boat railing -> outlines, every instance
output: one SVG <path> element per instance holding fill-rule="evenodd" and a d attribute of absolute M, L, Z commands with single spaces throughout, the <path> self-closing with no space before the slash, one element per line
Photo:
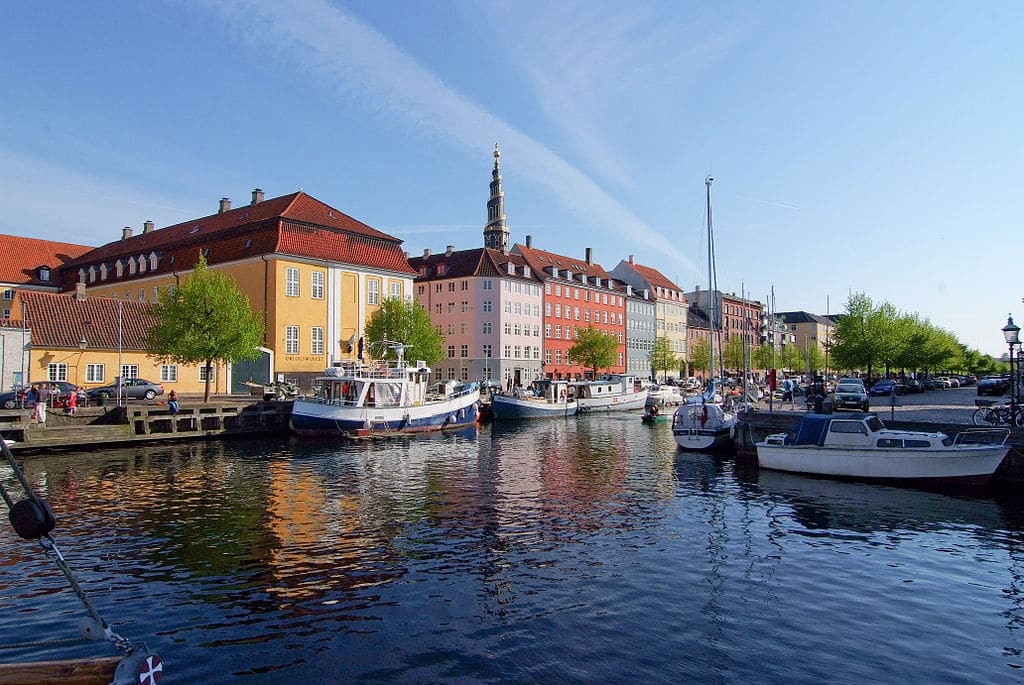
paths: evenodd
<path fill-rule="evenodd" d="M 1009 429 L 991 428 L 971 428 L 956 434 L 954 438 L 954 444 L 985 445 L 1005 445 L 1009 437 L 1010 433 Z"/>

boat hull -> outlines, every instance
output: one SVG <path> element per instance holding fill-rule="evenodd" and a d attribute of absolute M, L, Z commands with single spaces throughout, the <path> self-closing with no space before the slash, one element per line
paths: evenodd
<path fill-rule="evenodd" d="M 411 434 L 464 428 L 477 424 L 479 392 L 474 391 L 451 399 L 403 407 L 379 407 L 347 406 L 301 399 L 295 401 L 292 411 L 291 424 L 293 430 L 300 435 L 359 437 Z"/>
<path fill-rule="evenodd" d="M 733 448 L 736 419 L 735 415 L 726 412 L 717 404 L 690 402 L 678 408 L 673 416 L 673 436 L 680 450 L 706 452 L 727 450 Z"/>
<path fill-rule="evenodd" d="M 710 451 L 724 451 L 730 449 L 734 443 L 734 432 L 732 426 L 713 430 L 696 428 L 690 429 L 677 428 L 673 429 L 673 435 L 680 450 L 705 452 Z"/>
<path fill-rule="evenodd" d="M 582 397 L 577 400 L 579 407 L 579 413 L 590 413 L 639 410 L 644 408 L 647 401 L 648 393 L 644 391 L 609 396 L 590 398 Z"/>
<path fill-rule="evenodd" d="M 903 449 L 898 450 L 843 448 L 830 449 L 812 445 L 778 445 L 756 443 L 759 468 L 812 475 L 883 482 L 926 483 L 944 483 L 976 486 L 985 484 L 1006 456 L 1009 447 L 997 445 L 952 446 L 943 451 Z"/>
<path fill-rule="evenodd" d="M 497 395 L 492 398 L 491 409 L 495 420 L 502 421 L 553 418 L 563 418 L 574 415 L 578 412 L 579 408 L 577 401 L 551 402 L 540 399 L 517 398 L 510 396 Z"/>

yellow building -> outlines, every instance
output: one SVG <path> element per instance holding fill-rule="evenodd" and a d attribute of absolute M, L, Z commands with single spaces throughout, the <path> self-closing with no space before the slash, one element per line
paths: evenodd
<path fill-rule="evenodd" d="M 253 191 L 251 204 L 233 209 L 228 199 L 221 199 L 218 213 L 157 230 L 151 220 L 144 223 L 140 235 L 125 227 L 120 239 L 85 254 L 63 266 L 64 283 L 84 283 L 91 298 L 104 296 L 123 302 L 154 302 L 161 289 L 175 286 L 189 275 L 202 254 L 211 268 L 232 277 L 266 324 L 261 359 L 229 365 L 220 392 L 248 393 L 247 381 L 291 380 L 307 391 L 313 379 L 332 363 L 357 357 L 366 321 L 386 297 L 411 298 L 413 273 L 401 248 L 401 241 L 362 223 L 300 191 L 266 201 L 260 189 Z"/>
<path fill-rule="evenodd" d="M 28 383 L 63 381 L 89 389 L 116 384 L 118 375 L 126 379 L 140 378 L 164 385 L 165 394 L 173 389 L 180 393 L 196 393 L 204 391 L 205 379 L 201 365 L 189 366 L 160 362 L 147 355 L 144 342 L 145 334 L 154 321 L 148 313 L 149 304 L 116 300 L 106 297 L 87 297 L 83 284 L 73 293 L 51 293 L 24 291 L 20 293 L 22 323 L 27 333 L 28 344 L 23 346 Z M 224 392 L 225 370 L 215 366 L 210 390 Z"/>

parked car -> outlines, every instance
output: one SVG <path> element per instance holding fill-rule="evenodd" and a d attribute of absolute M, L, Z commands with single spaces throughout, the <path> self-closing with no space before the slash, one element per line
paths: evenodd
<path fill-rule="evenodd" d="M 1010 381 L 1009 377 L 997 376 L 991 376 L 983 378 L 976 383 L 977 395 L 993 395 L 997 396 L 1005 394 L 1010 389 Z"/>
<path fill-rule="evenodd" d="M 869 410 L 869 406 L 868 395 L 863 382 L 858 379 L 841 379 L 832 395 L 833 408 L 836 410 L 846 408 L 858 410 L 865 412 Z"/>
<path fill-rule="evenodd" d="M 924 386 L 922 382 L 916 379 L 907 379 L 903 384 L 903 393 L 920 393 L 924 392 Z"/>
<path fill-rule="evenodd" d="M 869 392 L 870 396 L 886 396 L 891 395 L 894 387 L 895 387 L 897 395 L 901 393 L 901 386 L 897 381 L 890 379 L 881 379 L 872 385 Z"/>
<path fill-rule="evenodd" d="M 921 381 L 923 389 L 926 391 L 930 391 L 939 388 L 941 388 L 941 384 L 937 384 L 935 378 L 926 378 Z"/>
<path fill-rule="evenodd" d="M 947 377 L 937 377 L 935 380 L 937 384 L 937 387 L 945 388 L 949 388 L 953 387 L 951 380 Z"/>
<path fill-rule="evenodd" d="M 48 403 L 54 406 L 61 405 L 68 394 L 77 390 L 77 386 L 71 383 L 63 381 L 42 381 L 46 383 L 51 393 L 48 399 Z M 7 409 L 15 409 L 22 405 L 22 396 L 27 390 L 27 388 L 7 392 L 0 394 L 0 407 Z M 33 407 L 34 403 L 24 402 L 26 408 Z M 41 385 L 41 383 L 36 383 L 33 385 Z"/>
<path fill-rule="evenodd" d="M 143 399 L 150 400 L 164 392 L 163 385 L 139 378 L 130 378 L 124 380 L 122 387 L 122 397 L 133 399 Z M 117 397 L 117 380 L 113 384 L 90 389 L 86 395 L 91 399 L 108 399 Z"/>

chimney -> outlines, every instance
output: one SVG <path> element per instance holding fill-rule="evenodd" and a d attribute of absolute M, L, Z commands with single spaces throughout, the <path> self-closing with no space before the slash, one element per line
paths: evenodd
<path fill-rule="evenodd" d="M 431 251 L 428 247 L 423 250 L 423 258 L 429 258 L 431 255 Z"/>
<path fill-rule="evenodd" d="M 86 298 L 86 284 L 83 282 L 76 282 L 75 287 L 75 299 L 78 301 L 84 301 Z"/>
<path fill-rule="evenodd" d="M 252 196 L 251 205 L 255 205 L 259 203 L 264 201 L 264 190 L 257 188 L 252 191 Z"/>
<path fill-rule="evenodd" d="M 532 235 L 526 235 L 526 247 L 528 248 L 532 248 Z"/>
<path fill-rule="evenodd" d="M 588 246 L 585 250 L 585 262 L 589 265 L 593 264 L 592 253 L 592 248 Z"/>
<path fill-rule="evenodd" d="M 634 257 L 635 256 L 631 254 L 628 258 L 628 263 L 632 265 L 635 264 Z"/>
<path fill-rule="evenodd" d="M 224 197 L 220 199 L 219 206 L 219 213 L 225 213 L 231 209 L 231 203 L 230 198 Z"/>
<path fill-rule="evenodd" d="M 133 231 L 132 227 L 124 227 L 122 233 L 122 240 L 126 240 L 132 237 Z"/>
<path fill-rule="evenodd" d="M 151 220 L 146 220 L 143 225 L 143 234 L 146 234 L 152 232 L 154 228 L 154 222 Z"/>
<path fill-rule="evenodd" d="M 454 250 L 454 246 L 452 245 L 447 245 L 446 248 L 446 255 L 449 256 L 453 254 Z"/>

